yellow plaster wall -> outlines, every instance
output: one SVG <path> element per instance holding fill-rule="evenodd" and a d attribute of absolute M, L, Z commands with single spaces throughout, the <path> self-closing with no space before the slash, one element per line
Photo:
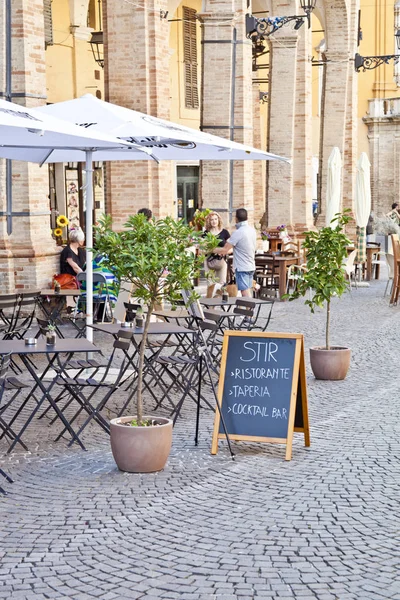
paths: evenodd
<path fill-rule="evenodd" d="M 89 43 L 86 41 L 75 39 L 70 30 L 70 16 L 68 0 L 57 0 L 52 3 L 53 33 L 54 44 L 47 47 L 46 54 L 46 79 L 48 102 L 53 103 L 74 98 L 90 92 L 95 95 L 97 90 L 100 90 L 104 99 L 103 69 L 95 62 Z M 99 26 L 97 9 L 94 14 L 95 21 L 93 24 L 97 30 Z M 96 80 L 96 74 L 101 78 Z M 97 6 L 97 0 L 90 0 L 95 2 Z"/>
<path fill-rule="evenodd" d="M 319 102 L 320 88 L 320 81 L 322 86 L 323 67 L 317 66 L 313 66 L 312 69 L 312 132 L 312 152 L 313 156 L 318 156 L 319 152 L 320 120 Z M 312 57 L 316 62 L 319 58 L 319 54 L 315 49 L 325 37 L 324 29 L 323 25 L 315 14 L 312 14 L 311 24 L 312 30 Z"/>
<path fill-rule="evenodd" d="M 189 109 L 185 107 L 184 86 L 183 40 L 183 23 L 181 20 L 183 17 L 183 6 L 201 12 L 202 3 L 201 0 L 184 0 L 178 7 L 173 16 L 167 17 L 177 21 L 170 22 L 170 36 L 169 40 L 170 48 L 170 116 L 171 120 L 193 128 L 198 129 L 200 125 L 200 109 Z M 201 30 L 199 22 L 197 25 L 197 46 L 198 68 L 198 78 L 199 98 L 200 100 L 201 87 Z"/>
<path fill-rule="evenodd" d="M 394 0 L 376 0 L 372 2 L 368 0 L 361 0 L 360 4 L 361 14 L 361 26 L 363 38 L 358 48 L 358 52 L 361 56 L 390 55 L 395 54 L 394 23 Z M 358 104 L 358 134 L 359 154 L 363 151 L 369 153 L 369 145 L 367 135 L 367 128 L 361 118 L 367 115 L 368 107 L 368 100 L 385 98 L 400 97 L 400 90 L 394 80 L 394 65 L 392 60 L 388 65 L 383 65 L 373 70 L 359 73 L 358 78 L 358 89 L 359 93 Z"/>

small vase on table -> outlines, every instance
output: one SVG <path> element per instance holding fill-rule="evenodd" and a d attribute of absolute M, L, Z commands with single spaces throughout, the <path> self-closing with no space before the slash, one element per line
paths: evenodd
<path fill-rule="evenodd" d="M 56 341 L 56 334 L 55 327 L 51 325 L 49 325 L 46 332 L 46 344 L 49 345 L 55 345 Z"/>

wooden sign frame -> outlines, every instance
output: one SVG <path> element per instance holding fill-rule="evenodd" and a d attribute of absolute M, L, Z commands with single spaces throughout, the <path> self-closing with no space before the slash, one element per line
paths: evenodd
<path fill-rule="evenodd" d="M 291 460 L 292 454 L 293 432 L 303 433 L 306 448 L 310 446 L 310 440 L 308 410 L 308 405 L 303 334 L 295 333 L 275 333 L 244 331 L 225 331 L 224 336 L 222 352 L 221 367 L 218 390 L 218 402 L 222 412 L 223 408 L 223 398 L 229 343 L 231 337 L 265 338 L 280 339 L 291 339 L 296 341 L 294 359 L 288 423 L 287 437 L 279 438 L 239 435 L 228 432 L 230 440 L 264 442 L 286 444 L 285 460 Z M 213 432 L 211 454 L 216 454 L 218 450 L 218 440 L 227 438 L 225 433 L 220 433 L 220 414 L 218 409 L 215 414 L 214 428 Z M 297 402 L 301 402 L 303 422 L 303 427 L 295 426 L 295 419 Z M 300 390 L 301 399 L 297 397 Z"/>

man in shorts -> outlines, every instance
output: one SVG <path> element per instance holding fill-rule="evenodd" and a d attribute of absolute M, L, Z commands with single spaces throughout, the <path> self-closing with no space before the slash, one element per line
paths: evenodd
<path fill-rule="evenodd" d="M 226 255 L 233 251 L 233 268 L 235 272 L 237 287 L 243 297 L 252 297 L 253 293 L 253 277 L 255 269 L 256 233 L 255 229 L 249 225 L 247 220 L 248 216 L 245 208 L 236 209 L 236 228 L 223 248 L 215 248 L 212 252 L 216 254 Z"/>

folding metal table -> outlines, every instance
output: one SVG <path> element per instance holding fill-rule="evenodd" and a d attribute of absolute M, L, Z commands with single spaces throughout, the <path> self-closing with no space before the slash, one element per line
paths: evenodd
<path fill-rule="evenodd" d="M 38 339 L 36 344 L 32 345 L 25 344 L 24 340 L 0 340 L 0 354 L 7 354 L 18 355 L 23 364 L 36 383 L 24 402 L 22 408 L 26 405 L 29 399 L 33 396 L 36 389 L 39 388 L 42 393 L 42 398 L 36 399 L 37 403 L 14 440 L 7 452 L 11 452 L 15 445 L 21 437 L 29 425 L 36 414 L 47 400 L 73 439 L 77 441 L 83 449 L 85 449 L 83 444 L 75 432 L 68 420 L 59 407 L 51 394 L 52 389 L 55 384 L 56 378 L 54 378 L 47 386 L 43 378 L 52 367 L 57 359 L 57 373 L 62 373 L 66 365 L 73 355 L 77 353 L 85 353 L 100 352 L 100 349 L 84 338 L 68 338 L 66 339 L 58 339 L 55 345 L 48 345 L 45 340 Z M 42 373 L 38 373 L 29 359 L 29 355 L 45 354 L 49 363 Z M 61 354 L 66 354 L 66 358 L 61 358 Z"/>

